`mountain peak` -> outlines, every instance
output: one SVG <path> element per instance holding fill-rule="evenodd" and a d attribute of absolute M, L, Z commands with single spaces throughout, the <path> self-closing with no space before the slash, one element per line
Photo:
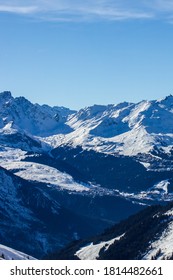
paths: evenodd
<path fill-rule="evenodd" d="M 0 93 L 0 99 L 7 100 L 11 99 L 12 97 L 11 92 L 9 91 L 4 91 Z"/>
<path fill-rule="evenodd" d="M 158 102 L 163 103 L 167 103 L 165 104 L 169 103 L 173 103 L 173 95 L 171 94 L 169 95 L 168 95 L 162 99 L 158 100 Z"/>
<path fill-rule="evenodd" d="M 173 97 L 173 95 L 171 94 L 169 95 L 164 98 L 165 100 L 172 99 Z"/>

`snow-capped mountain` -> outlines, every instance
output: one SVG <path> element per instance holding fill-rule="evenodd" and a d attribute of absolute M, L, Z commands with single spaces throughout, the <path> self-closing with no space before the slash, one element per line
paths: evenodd
<path fill-rule="evenodd" d="M 121 155 L 134 156 L 144 154 L 150 154 L 154 156 L 156 146 L 157 153 L 171 155 L 172 149 L 173 130 L 172 126 L 173 118 L 173 96 L 171 95 L 161 100 L 146 101 L 142 101 L 136 104 L 126 102 L 115 105 L 108 105 L 106 106 L 96 105 L 82 109 L 76 112 L 66 108 L 56 106 L 52 107 L 44 105 L 33 104 L 23 97 L 13 98 L 10 92 L 0 93 L 0 118 L 1 134 L 14 133 L 17 129 L 18 133 L 26 133 L 28 137 L 31 136 L 33 137 L 40 136 L 41 141 L 48 143 L 52 147 L 56 147 L 60 145 L 80 146 L 84 149 L 92 149 L 98 152 Z"/>
<path fill-rule="evenodd" d="M 61 107 L 51 107 L 47 105 L 43 105 L 41 106 L 37 104 L 33 104 L 29 101 L 23 97 L 13 98 L 10 92 L 7 91 L 0 94 L 0 122 L 1 128 L 5 128 L 7 126 L 6 130 L 12 128 L 21 130 L 29 134 L 36 136 L 47 136 L 58 133 L 59 131 L 62 133 L 66 133 L 71 131 L 71 128 L 66 125 L 65 122 L 67 118 L 70 114 L 74 113 L 76 111 L 70 111 L 69 109 Z"/>
<path fill-rule="evenodd" d="M 113 154 L 117 153 L 124 155 L 132 156 L 151 152 L 155 145 L 163 151 L 170 153 L 172 148 L 172 140 L 173 130 L 172 126 L 173 116 L 173 96 L 169 96 L 162 100 L 144 101 L 135 104 L 126 102 L 116 105 L 100 106 L 96 105 L 81 110 L 75 114 L 74 114 L 68 119 L 67 123 L 73 130 L 72 132 L 64 136 L 63 143 L 72 144 L 75 146 L 79 145 L 85 148 L 91 148 L 101 152 L 105 152 Z M 57 137 L 57 144 L 60 144 Z"/>
<path fill-rule="evenodd" d="M 125 102 L 115 105 L 96 105 L 82 109 L 77 112 L 63 107 L 33 104 L 23 97 L 14 98 L 10 92 L 2 92 L 0 96 L 0 210 L 2 218 L 0 222 L 0 235 L 2 244 L 39 258 L 52 251 L 60 249 L 71 241 L 100 233 L 105 229 L 150 205 L 158 203 L 162 204 L 173 200 L 173 166 L 172 162 L 173 156 L 173 97 L 169 96 L 161 100 L 143 101 L 136 104 Z M 121 232 L 106 241 L 109 245 L 125 233 Z M 95 248 L 97 252 L 100 245 Z"/>

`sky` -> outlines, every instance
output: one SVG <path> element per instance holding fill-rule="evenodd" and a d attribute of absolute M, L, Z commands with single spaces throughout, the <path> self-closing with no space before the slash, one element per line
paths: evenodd
<path fill-rule="evenodd" d="M 116 104 L 123 101 L 136 102 L 143 100 L 159 99 L 173 93 L 173 0 L 57 0 L 0 0 L 0 91 L 10 90 L 14 97 L 24 96 L 34 103 L 64 106 L 73 109 L 78 109 L 95 104 Z"/>

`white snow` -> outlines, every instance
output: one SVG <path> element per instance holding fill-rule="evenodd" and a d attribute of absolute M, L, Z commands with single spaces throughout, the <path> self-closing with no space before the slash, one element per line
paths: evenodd
<path fill-rule="evenodd" d="M 0 146 L 0 162 L 1 162 L 0 164 L 2 167 L 3 163 L 8 163 L 8 162 L 10 163 L 14 161 L 19 161 L 24 160 L 26 156 L 26 152 L 21 150 L 22 149 L 15 148 L 17 149 L 13 148 L 12 148 Z"/>
<path fill-rule="evenodd" d="M 41 106 L 37 104 L 33 104 L 23 97 L 13 98 L 9 92 L 1 94 L 1 106 L 0 119 L 2 118 L 1 133 L 14 133 L 14 129 L 25 130 L 34 136 L 40 136 L 40 140 L 54 147 L 68 144 L 74 146 L 80 145 L 85 149 L 93 149 L 97 151 L 111 154 L 118 153 L 123 155 L 132 156 L 137 155 L 141 153 L 145 154 L 150 152 L 155 144 L 166 153 L 170 153 L 173 146 L 173 132 L 172 125 L 173 117 L 172 102 L 173 98 L 170 96 L 158 101 L 143 101 L 136 104 L 126 102 L 115 105 L 108 105 L 106 106 L 96 105 L 82 109 L 78 112 L 71 111 L 65 108 L 59 107 L 50 107 L 46 105 Z M 53 116 L 59 115 L 58 122 Z M 145 162 L 145 166 L 150 163 Z"/>
<path fill-rule="evenodd" d="M 23 253 L 19 251 L 15 250 L 11 248 L 0 244 L 0 260 L 5 260 L 3 259 L 8 260 L 37 260 L 29 255 Z"/>
<path fill-rule="evenodd" d="M 45 183 L 48 185 L 56 187 L 62 189 L 64 189 L 72 191 L 80 192 L 89 190 L 89 185 L 88 187 L 84 185 L 78 183 L 74 181 L 74 180 L 71 176 L 66 173 L 61 172 L 54 168 L 41 164 L 30 162 L 25 162 L 13 161 L 11 162 L 4 162 L 0 165 L 9 170 L 17 170 L 15 174 L 20 177 L 30 181 L 36 181 L 40 182 Z"/>
<path fill-rule="evenodd" d="M 173 252 L 173 221 L 171 221 L 168 226 L 164 231 L 159 239 L 155 241 L 150 244 L 152 248 L 153 249 L 149 250 L 143 258 L 144 259 L 150 259 L 154 256 L 155 256 L 159 249 L 161 250 L 161 252 L 157 259 L 161 259 L 166 258 L 171 256 Z"/>
<path fill-rule="evenodd" d="M 145 162 L 141 162 L 140 160 L 140 162 L 147 170 L 150 166 L 150 163 Z"/>
<path fill-rule="evenodd" d="M 168 180 L 165 180 L 161 181 L 159 183 L 155 184 L 153 188 L 160 191 L 160 190 L 164 192 L 166 195 L 168 192 L 168 188 L 169 184 L 170 184 Z"/>
<path fill-rule="evenodd" d="M 106 250 L 116 241 L 120 240 L 125 234 L 122 234 L 122 235 L 108 241 L 103 241 L 98 244 L 93 244 L 93 241 L 92 243 L 87 245 L 88 246 L 83 247 L 75 253 L 76 257 L 77 255 L 79 259 L 84 260 L 95 260 L 99 257 L 99 253 L 102 248 L 104 247 L 105 251 Z"/>
<path fill-rule="evenodd" d="M 0 134 L 15 134 L 17 131 L 17 129 L 13 127 L 13 123 L 11 120 L 10 122 L 6 124 L 3 128 L 0 129 Z"/>
<path fill-rule="evenodd" d="M 143 113 L 147 111 L 151 105 L 151 103 L 147 101 L 142 101 L 135 105 L 135 107 L 131 110 L 130 114 L 125 117 L 125 120 L 129 122 L 130 127 L 140 126 L 139 125 L 140 123 L 143 119 Z"/>
<path fill-rule="evenodd" d="M 166 153 L 170 153 L 173 146 L 173 133 L 171 125 L 173 118 L 173 114 L 171 105 L 172 97 L 158 101 L 143 101 L 136 104 L 124 102 L 120 104 L 104 106 L 96 105 L 82 109 L 78 112 L 71 111 L 65 108 L 57 107 L 52 108 L 46 105 L 42 106 L 31 103 L 24 98 L 14 98 L 6 94 L 6 99 L 2 103 L 2 120 L 6 123 L 0 131 L 3 133 L 14 133 L 16 129 L 24 129 L 35 136 L 40 136 L 40 140 L 48 144 L 52 147 L 56 147 L 60 145 L 70 145 L 75 146 L 80 145 L 85 149 L 93 149 L 99 152 L 108 153 L 112 154 L 116 153 L 129 156 L 135 156 L 141 153 L 146 154 L 150 152 L 155 144 Z M 54 116 L 60 113 L 60 123 L 54 120 Z M 19 118 L 14 111 L 17 110 L 22 122 L 19 122 Z M 9 109 L 7 101 L 11 102 L 11 112 Z M 143 163 L 147 169 L 150 163 Z"/>
<path fill-rule="evenodd" d="M 162 180 L 156 184 L 151 188 L 149 188 L 145 191 L 138 192 L 138 193 L 120 192 L 120 191 L 116 189 L 117 193 L 121 196 L 128 198 L 140 200 L 149 200 L 166 201 L 172 201 L 173 199 L 173 193 L 172 193 L 168 191 L 168 187 L 170 183 L 169 180 Z"/>
<path fill-rule="evenodd" d="M 58 133 L 61 129 L 63 133 L 68 131 L 68 127 L 64 123 L 68 116 L 75 112 L 67 108 L 61 107 L 51 107 L 47 105 L 32 104 L 32 103 L 23 97 L 12 98 L 11 93 L 0 93 L 0 119 L 2 119 L 1 126 L 2 127 L 7 130 L 11 123 L 11 127 L 15 127 L 33 135 L 38 136 L 50 135 Z"/>
<path fill-rule="evenodd" d="M 124 155 L 132 156 L 141 153 L 148 153 L 152 148 L 155 141 L 155 136 L 146 132 L 145 126 L 142 125 L 143 115 L 141 114 L 150 107 L 150 102 L 142 102 L 139 104 L 124 104 L 125 107 L 119 108 L 117 104 L 117 106 L 108 106 L 103 110 L 96 114 L 92 107 L 84 109 L 83 111 L 73 115 L 66 124 L 74 129 L 74 131 L 68 134 L 64 135 L 61 134 L 45 138 L 44 139 L 45 142 L 48 143 L 54 147 L 58 146 L 62 144 L 69 144 L 75 146 L 79 145 L 86 149 L 93 149 L 98 152 L 113 153 L 118 153 Z"/>

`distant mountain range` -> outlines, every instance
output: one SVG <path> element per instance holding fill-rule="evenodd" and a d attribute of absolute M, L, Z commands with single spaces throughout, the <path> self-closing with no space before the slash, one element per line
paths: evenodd
<path fill-rule="evenodd" d="M 172 206 L 165 206 L 173 200 L 173 96 L 168 96 L 162 100 L 142 101 L 136 104 L 126 102 L 116 105 L 96 105 L 76 111 L 63 107 L 33 104 L 23 97 L 14 98 L 9 91 L 0 93 L 0 215 L 0 243 L 38 258 L 57 256 L 57 258 L 83 258 L 84 254 L 89 258 L 118 258 L 111 251 L 115 244 L 119 249 L 128 244 L 134 245 L 136 230 L 132 236 L 132 227 L 138 227 L 140 222 L 145 219 L 145 231 L 150 230 L 149 223 L 155 223 L 155 230 L 150 231 L 148 239 L 141 242 L 140 253 L 131 249 L 123 257 L 120 253 L 120 258 L 167 258 L 171 258 L 172 250 L 164 252 L 161 243 L 167 242 L 169 233 L 171 232 Z M 149 255 L 149 245 L 158 243 L 162 253 L 156 255 L 155 249 Z M 92 255 L 94 243 L 98 247 L 97 255 Z M 63 249 L 72 241 L 76 242 L 74 247 Z M 109 227 L 111 233 L 102 234 Z M 153 210 L 158 219 L 153 220 Z"/>

